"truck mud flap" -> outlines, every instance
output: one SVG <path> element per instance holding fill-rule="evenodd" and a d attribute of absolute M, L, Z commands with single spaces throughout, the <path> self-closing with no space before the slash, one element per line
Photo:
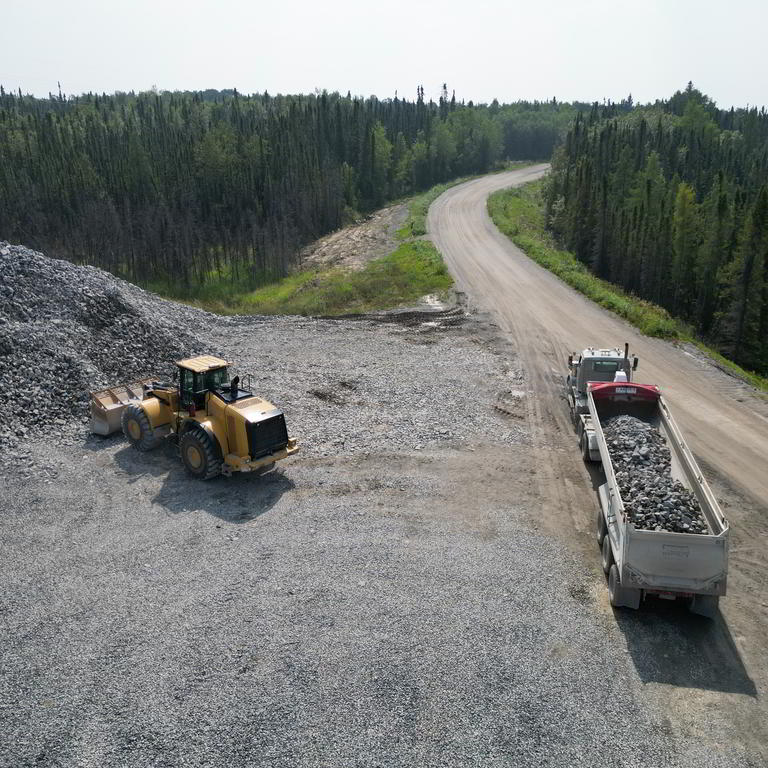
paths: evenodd
<path fill-rule="evenodd" d="M 719 608 L 719 596 L 713 595 L 694 595 L 689 606 L 689 612 L 708 618 L 713 618 L 717 615 Z"/>

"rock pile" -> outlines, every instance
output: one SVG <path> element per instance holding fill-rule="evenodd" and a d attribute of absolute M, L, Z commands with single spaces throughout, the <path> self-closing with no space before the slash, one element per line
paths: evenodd
<path fill-rule="evenodd" d="M 164 374 L 177 357 L 202 351 L 199 342 L 185 330 L 187 308 L 179 307 L 179 317 L 158 311 L 159 299 L 101 270 L 48 258 L 37 252 L 0 242 L 0 442 L 5 458 L 24 458 L 23 442 L 42 435 L 61 437 L 66 444 L 68 435 L 81 430 L 88 413 L 88 391 L 146 376 Z"/>
<path fill-rule="evenodd" d="M 665 440 L 656 428 L 646 422 L 628 415 L 620 415 L 607 420 L 602 426 L 619 488 L 629 519 L 637 529 L 705 534 L 709 531 L 700 506 L 694 494 L 671 476 L 671 455 Z"/>

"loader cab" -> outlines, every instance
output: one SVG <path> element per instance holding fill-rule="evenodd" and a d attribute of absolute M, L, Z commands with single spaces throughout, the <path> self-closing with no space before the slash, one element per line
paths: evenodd
<path fill-rule="evenodd" d="M 224 360 L 210 356 L 201 356 L 182 360 L 177 362 L 178 372 L 178 383 L 180 407 L 187 410 L 192 404 L 195 410 L 204 410 L 206 406 L 206 396 L 208 392 L 223 390 L 230 387 L 228 362 Z"/>

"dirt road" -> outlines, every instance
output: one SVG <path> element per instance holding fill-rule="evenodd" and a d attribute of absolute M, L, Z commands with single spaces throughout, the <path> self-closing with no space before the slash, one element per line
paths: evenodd
<path fill-rule="evenodd" d="M 577 449 L 564 398 L 563 381 L 567 355 L 588 345 L 617 346 L 628 340 L 632 353 L 641 357 L 637 381 L 659 384 L 721 501 L 733 527 L 729 595 L 722 605 L 724 618 L 702 637 L 702 652 L 711 654 L 712 665 L 729 660 L 763 691 L 768 680 L 766 652 L 768 565 L 764 547 L 758 544 L 768 533 L 768 402 L 748 386 L 722 372 L 695 351 L 644 336 L 622 320 L 593 303 L 529 259 L 495 228 L 486 211 L 486 198 L 496 190 L 534 180 L 545 173 L 548 166 L 540 165 L 474 180 L 450 189 L 431 205 L 427 227 L 459 286 L 476 306 L 491 312 L 518 352 L 527 377 L 529 425 L 533 436 L 533 457 L 544 522 L 551 532 L 581 532 L 576 539 L 582 547 L 593 546 L 591 532 L 595 495 Z M 759 720 L 766 715 L 755 691 L 751 698 L 713 695 L 712 691 L 692 697 L 689 689 L 708 687 L 669 675 L 663 695 L 683 726 L 690 726 L 707 707 L 726 707 L 738 713 L 740 736 L 762 752 L 767 735 Z M 644 621 L 623 616 L 620 623 Z M 666 640 L 674 642 L 674 628 Z"/>

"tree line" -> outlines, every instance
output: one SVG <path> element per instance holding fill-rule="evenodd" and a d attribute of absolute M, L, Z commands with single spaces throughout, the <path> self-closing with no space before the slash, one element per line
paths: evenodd
<path fill-rule="evenodd" d="M 0 89 L 0 236 L 76 262 L 94 264 L 139 283 L 162 281 L 187 286 L 224 275 L 239 283 L 287 273 L 304 244 L 339 227 L 350 216 L 455 177 L 486 172 L 505 159 L 547 159 L 580 105 L 539 102 L 480 105 L 460 102 L 444 88 L 438 102 L 426 101 L 421 87 L 415 100 L 365 98 L 329 93 L 287 96 L 243 95 L 233 91 L 123 93 L 40 99 Z"/>
<path fill-rule="evenodd" d="M 618 284 L 631 293 L 655 303 L 688 322 L 696 332 L 737 363 L 764 374 L 768 373 L 768 115 L 763 108 L 721 110 L 692 85 L 667 100 L 619 114 L 607 114 L 599 105 L 577 116 L 561 147 L 556 150 L 546 196 L 548 224 L 558 239 L 598 276 Z"/>

